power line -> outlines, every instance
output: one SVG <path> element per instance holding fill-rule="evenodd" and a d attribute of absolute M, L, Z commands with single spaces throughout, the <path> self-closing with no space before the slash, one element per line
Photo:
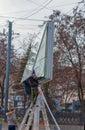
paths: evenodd
<path fill-rule="evenodd" d="M 25 12 L 29 11 L 30 10 L 20 10 L 20 11 L 8 12 L 5 13 L 6 14 L 13 14 Z M 41 4 L 40 5 L 38 4 L 39 3 L 33 2 L 37 4 L 36 5 L 39 5 L 37 8 L 36 8 L 32 11 L 30 12 L 37 11 L 35 10 L 42 6 L 44 5 L 42 4 L 44 4 L 48 1 L 47 0 L 45 1 Z M 46 7 L 47 9 L 52 10 L 52 9 Z M 1 13 L 0 14 L 0 15 L 4 15 L 4 13 Z"/>
<path fill-rule="evenodd" d="M 78 5 L 76 6 L 79 10 L 82 10 L 85 9 L 85 7 L 81 7 L 82 5 L 85 1 L 82 0 L 81 2 L 78 2 Z M 71 11 L 73 11 L 73 9 Z M 83 6 L 84 6 L 84 5 Z M 74 8 L 75 9 L 75 8 Z M 73 13 L 73 12 L 72 13 Z"/>
<path fill-rule="evenodd" d="M 17 13 L 26 12 L 30 10 L 20 10 L 20 11 L 8 12 L 4 13 L 7 14 L 12 14 Z M 31 2 L 37 4 L 35 5 L 39 5 L 38 7 L 33 10 L 32 12 L 37 10 L 36 9 L 42 6 L 44 5 L 42 4 L 44 4 L 48 1 L 47 0 L 45 1 L 41 4 L 40 5 L 39 4 L 35 2 L 31 1 Z M 53 10 L 51 8 L 45 7 L 46 9 Z M 0 14 L 3 15 L 5 14 Z"/>
<path fill-rule="evenodd" d="M 37 24 L 31 24 L 25 23 L 26 26 L 31 26 L 35 27 L 38 26 L 38 22 Z M 20 26 L 23 26 L 23 24 L 19 23 L 21 24 L 19 24 L 15 22 L 14 23 Z"/>
<path fill-rule="evenodd" d="M 40 4 L 36 2 L 31 0 L 32 1 L 28 1 L 36 5 L 38 5 Z"/>
<path fill-rule="evenodd" d="M 6 12 L 5 14 L 13 14 L 25 12 L 29 11 L 30 10 L 21 10 L 17 11 L 11 12 Z M 69 6 L 70 5 L 79 3 L 80 2 L 76 2 L 74 3 L 70 3 L 66 4 L 58 5 L 56 7 Z M 53 10 L 54 7 L 45 7 L 45 9 Z M 34 4 L 39 5 L 38 3 L 34 2 L 32 3 L 36 3 Z M 1 13 L 1 15 L 5 15 L 3 14 L 5 13 Z M 38 6 L 36 9 L 39 8 Z M 34 8 L 33 12 L 35 10 Z M 41 4 L 40 6 L 42 6 Z M 45 0 L 45 2 L 46 2 L 46 1 Z"/>
<path fill-rule="evenodd" d="M 35 10 L 37 11 L 33 13 L 27 17 L 26 18 L 30 17 L 37 13 L 43 9 L 45 9 L 43 8 L 49 9 L 53 11 L 53 9 L 49 7 L 45 7 L 51 2 L 53 1 L 51 0 L 47 3 L 47 4 L 40 8 L 41 9 Z M 76 2 L 74 3 L 72 3 L 60 5 L 56 6 L 57 7 L 66 6 L 74 4 L 76 4 Z"/>
<path fill-rule="evenodd" d="M 36 21 L 47 22 L 49 20 L 39 19 L 32 19 L 26 18 L 16 17 L 4 16 L 0 16 L 0 17 L 8 19 L 6 18 L 9 18 L 19 20 L 23 20 Z M 80 5 L 80 3 L 77 4 Z M 38 9 L 37 11 L 39 11 Z M 50 2 L 50 1 L 49 0 L 49 2 Z M 45 6 L 46 6 L 46 5 L 45 4 Z M 43 7 L 42 6 L 42 8 L 43 8 Z M 73 9 L 72 8 L 72 10 L 73 10 Z"/>
<path fill-rule="evenodd" d="M 36 28 L 28 27 L 27 28 L 22 26 L 23 27 L 17 27 L 17 29 L 21 29 L 28 30 L 34 30 Z"/>
<path fill-rule="evenodd" d="M 31 16 L 37 13 L 43 9 L 50 3 L 52 2 L 52 0 L 48 1 L 50 0 L 46 1 L 48 0 L 45 1 L 31 12 L 35 12 L 30 15 L 24 18 L 32 17 Z M 46 2 L 47 2 L 47 3 L 46 4 Z M 44 6 L 44 4 L 45 4 L 45 5 Z"/>
<path fill-rule="evenodd" d="M 9 18 L 18 20 L 22 20 L 33 21 L 41 21 L 46 22 L 46 20 L 42 19 L 33 19 L 25 18 L 17 17 L 5 16 L 0 16 L 1 17 L 6 19 Z"/>
<path fill-rule="evenodd" d="M 78 2 L 74 2 L 76 3 L 71 3 L 59 5 L 55 6 L 58 7 L 69 6 L 69 5 L 78 4 Z"/>
<path fill-rule="evenodd" d="M 19 10 L 19 11 L 7 12 L 5 14 L 13 14 L 25 12 L 30 11 L 28 10 Z M 5 15 L 3 14 L 5 13 L 0 13 L 0 15 Z"/>

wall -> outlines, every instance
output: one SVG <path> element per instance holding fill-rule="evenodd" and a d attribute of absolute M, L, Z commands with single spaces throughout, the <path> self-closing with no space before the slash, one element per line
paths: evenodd
<path fill-rule="evenodd" d="M 84 130 L 84 127 L 83 126 L 73 125 L 62 125 L 60 126 L 61 130 Z"/>
<path fill-rule="evenodd" d="M 60 130 L 84 130 L 84 127 L 83 126 L 73 125 L 61 125 L 60 128 Z M 50 130 L 56 130 L 58 129 L 54 128 L 54 125 L 53 128 L 52 126 Z M 39 129 L 41 130 L 45 130 L 45 128 L 43 127 L 41 128 Z"/>

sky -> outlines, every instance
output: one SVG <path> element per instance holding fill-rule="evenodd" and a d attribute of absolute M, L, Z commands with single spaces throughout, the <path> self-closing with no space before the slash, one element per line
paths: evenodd
<path fill-rule="evenodd" d="M 60 10 L 62 13 L 71 14 L 73 8 L 77 6 L 80 1 L 81 3 L 81 0 L 35 0 L 37 1 L 33 0 L 0 0 L 0 32 L 2 32 L 3 28 L 7 28 L 8 24 L 7 26 L 7 21 L 11 21 L 13 22 L 12 26 L 14 33 L 19 33 L 24 36 L 28 34 L 26 33 L 32 33 L 32 34 L 37 32 L 41 30 L 42 32 L 42 28 L 39 27 L 43 24 L 43 21 L 47 21 L 50 14 L 51 15 L 53 12 L 53 10 Z"/>

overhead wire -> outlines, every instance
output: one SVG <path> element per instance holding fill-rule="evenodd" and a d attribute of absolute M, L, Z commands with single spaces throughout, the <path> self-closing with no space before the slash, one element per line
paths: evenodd
<path fill-rule="evenodd" d="M 71 15 L 72 14 L 73 16 L 73 8 L 71 9 L 67 12 L 65 13 Z M 77 2 L 77 4 L 74 8 L 77 6 L 79 7 L 81 4 L 82 3 L 85 1 L 80 1 L 82 2 Z"/>
<path fill-rule="evenodd" d="M 11 12 L 13 11 L 9 12 L 5 12 L 5 14 L 15 14 L 25 12 L 30 11 L 26 9 L 24 10 L 15 11 Z M 4 13 L 0 13 L 0 15 L 4 15 Z"/>
<path fill-rule="evenodd" d="M 28 30 L 33 30 L 37 28 L 27 27 L 22 27 L 24 26 L 20 27 L 18 25 L 17 29 L 21 29 Z"/>
<path fill-rule="evenodd" d="M 30 2 L 36 5 L 38 5 L 40 4 L 32 0 L 29 0 L 29 2 Z M 27 1 L 28 1 L 28 0 L 27 0 Z"/>
<path fill-rule="evenodd" d="M 20 18 L 20 17 L 18 18 L 18 17 L 0 16 L 0 17 L 2 17 L 2 18 L 11 18 L 16 20 L 27 20 L 28 21 L 29 20 L 29 21 L 40 21 L 43 22 L 46 21 L 47 22 L 47 20 L 44 20 L 44 19 L 30 19 L 28 18 L 29 16 L 27 18 Z M 34 30 L 33 28 L 28 28 L 26 27 L 26 29 L 29 29 L 29 30 Z M 73 9 L 66 13 L 68 13 L 71 12 Z M 20 28 L 23 28 L 23 26 L 21 25 L 22 27 L 20 27 Z M 37 11 L 39 11 L 38 9 Z M 25 26 L 24 29 L 25 29 Z M 58 6 L 59 7 L 59 6 Z M 43 7 L 42 8 L 43 8 Z M 84 8 L 84 7 L 83 7 Z M 82 8 L 81 9 L 82 9 Z M 38 13 L 38 12 L 37 12 Z M 32 14 L 31 14 L 32 15 Z M 33 14 L 34 15 L 34 14 Z M 18 27 L 19 28 L 19 27 Z"/>
<path fill-rule="evenodd" d="M 8 16 L 0 15 L 0 17 L 5 18 L 11 18 L 23 20 L 27 20 L 38 21 L 43 21 L 45 20 L 32 19 L 28 19 L 20 17 L 14 17 Z M 71 4 L 77 4 L 75 3 L 70 3 L 68 4 L 55 6 L 58 7 L 67 6 Z M 28 10 L 19 10 L 21 11 L 9 12 L 7 13 L 16 13 L 25 11 L 26 12 Z M 53 9 L 49 7 L 49 9 L 53 10 Z M 79 3 L 78 1 L 77 3 Z M 44 6 L 44 8 L 45 8 L 45 7 Z"/>
<path fill-rule="evenodd" d="M 53 7 L 55 8 L 55 7 L 63 7 L 63 6 L 68 6 L 73 4 L 80 3 L 80 2 L 75 2 L 75 3 L 62 4 L 62 5 L 58 5 L 54 7 L 54 6 L 52 7 L 52 6 L 51 7 L 45 7 L 46 9 L 53 10 Z M 21 12 L 26 12 L 30 10 L 20 10 L 20 11 L 14 11 L 14 12 L 6 12 L 5 14 L 11 14 L 12 13 L 13 14 L 13 13 L 21 13 Z M 30 1 L 36 4 L 35 4 L 40 6 L 39 4 L 33 1 Z M 1 15 L 3 15 L 3 13 L 0 13 Z M 46 2 L 46 1 L 45 1 Z M 42 6 L 42 5 L 41 6 Z M 38 7 L 37 7 L 38 8 Z"/>
<path fill-rule="evenodd" d="M 12 14 L 12 13 L 15 13 L 16 14 L 16 13 L 26 12 L 30 10 L 20 10 L 21 11 L 7 12 L 5 14 Z M 62 6 L 67 6 L 72 4 L 75 4 L 80 2 L 75 2 L 75 3 L 68 3 L 68 4 L 57 5 L 56 7 L 62 7 Z M 53 7 L 44 7 L 45 8 L 53 11 Z M 39 5 L 38 3 L 35 2 L 34 3 L 36 3 L 36 5 L 39 5 L 41 7 L 42 5 Z M 4 14 L 0 14 L 0 15 L 4 15 Z M 43 4 L 47 1 L 44 2 Z M 39 8 L 39 7 L 36 7 Z M 34 11 L 35 9 L 33 11 Z M 33 2 L 33 1 L 32 1 Z"/>
<path fill-rule="evenodd" d="M 37 29 L 38 27 L 38 25 L 28 25 L 27 27 L 27 24 L 23 25 L 24 24 L 16 24 L 15 22 L 14 28 L 16 26 L 18 28 L 30 29 L 34 30 L 32 29 Z"/>
<path fill-rule="evenodd" d="M 30 10 L 20 10 L 20 11 L 8 12 L 4 13 L 7 14 L 9 13 L 10 14 L 17 13 L 26 12 Z M 41 4 L 37 3 L 33 1 L 29 1 L 31 2 L 35 4 L 35 5 L 39 5 L 39 7 L 37 7 L 37 8 L 32 11 L 34 11 L 38 8 L 40 7 L 47 2 L 47 0 L 45 1 Z M 0 13 L 2 15 L 4 14 L 2 13 Z"/>
<path fill-rule="evenodd" d="M 50 0 L 46 5 L 42 7 L 32 14 L 27 17 L 27 18 L 32 16 L 42 10 L 43 8 L 52 10 L 53 11 L 52 7 L 50 8 L 51 7 L 46 7 L 46 6 L 53 1 Z M 55 7 L 67 6 L 68 6 L 68 4 L 62 4 L 64 5 L 59 5 Z M 76 4 L 76 2 L 74 3 L 70 3 L 69 5 Z"/>
<path fill-rule="evenodd" d="M 26 12 L 30 10 L 20 10 L 21 11 L 7 12 L 5 14 L 16 14 L 16 13 L 22 13 L 22 12 Z M 43 4 L 45 4 L 48 1 L 46 0 L 45 2 L 42 3 L 42 4 L 36 3 L 35 1 L 34 3 L 37 5 L 40 5 L 31 12 L 36 11 L 38 7 L 38 8 L 44 5 Z M 4 13 L 0 13 L 0 15 L 4 15 Z M 51 8 L 48 8 L 49 10 L 51 10 Z M 47 7 L 46 7 L 47 8 Z"/>
<path fill-rule="evenodd" d="M 4 16 L 0 16 L 0 17 L 8 19 L 6 18 L 16 19 L 13 21 L 18 20 L 23 20 L 36 21 L 47 22 L 49 20 L 41 19 L 30 19 L 28 18 L 29 16 L 26 18 L 16 17 Z M 36 11 L 38 12 L 33 12 L 35 13 L 30 15 L 34 15 L 34 14 L 39 12 L 39 10 Z M 46 6 L 48 5 L 44 5 L 44 9 Z M 51 1 L 52 0 L 48 1 L 51 2 Z M 74 4 L 73 2 L 72 4 Z M 62 4 L 61 6 L 63 6 Z M 47 4 L 48 4 L 48 3 L 47 2 Z M 66 6 L 66 5 L 65 4 L 65 6 Z M 57 7 L 58 7 L 58 6 L 57 5 Z M 43 7 L 42 8 L 43 10 Z M 41 9 L 41 8 L 40 7 L 40 9 Z M 73 9 L 72 8 L 72 10 L 73 10 Z M 70 11 L 71 11 L 71 10 L 70 9 Z M 68 12 L 67 11 L 67 13 L 68 13 Z"/>
<path fill-rule="evenodd" d="M 0 15 L 0 17 L 4 18 L 5 19 L 9 18 L 19 20 L 25 20 L 29 21 L 27 20 L 32 21 L 47 21 L 43 19 L 31 19 L 27 18 L 17 17 L 8 16 L 4 16 Z"/>
<path fill-rule="evenodd" d="M 36 9 L 38 9 L 39 7 L 43 6 L 43 4 L 45 4 L 47 2 L 47 0 L 45 1 L 36 8 L 31 12 L 36 11 Z M 18 13 L 18 11 L 15 11 L 15 12 L 8 12 L 8 13 Z M 19 12 L 22 12 L 24 11 L 27 12 L 27 10 L 21 10 L 21 11 L 19 11 Z M 8 18 L 9 16 L 7 16 Z M 20 17 L 19 19 L 21 19 Z M 24 17 L 24 16 L 21 16 Z M 48 0 L 48 1 L 50 1 Z M 12 18 L 14 18 L 12 17 Z M 6 13 L 7 14 L 7 13 Z"/>
<path fill-rule="evenodd" d="M 36 27 L 38 24 L 37 25 L 33 24 L 30 24 L 26 23 L 25 25 L 28 26 L 32 26 Z M 23 24 L 20 23 L 20 24 L 17 23 L 17 25 L 22 26 L 23 26 Z M 15 23 L 15 24 L 16 24 L 16 23 Z"/>
<path fill-rule="evenodd" d="M 73 3 L 71 3 L 59 5 L 58 5 L 54 7 L 59 7 L 68 6 L 79 3 L 77 2 Z"/>
<path fill-rule="evenodd" d="M 52 2 L 52 0 L 48 1 L 50 0 L 46 1 L 48 0 L 45 1 L 40 5 L 36 8 L 34 9 L 30 15 L 25 17 L 26 18 L 30 17 L 35 14 L 42 10 L 43 9 L 50 3 Z M 46 4 L 46 2 L 47 2 L 47 3 Z M 44 6 L 44 4 L 45 4 L 45 5 Z"/>

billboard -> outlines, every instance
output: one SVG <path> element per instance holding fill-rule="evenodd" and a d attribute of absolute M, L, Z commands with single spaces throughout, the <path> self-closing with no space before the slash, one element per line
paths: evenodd
<path fill-rule="evenodd" d="M 44 79 L 40 82 L 44 82 L 43 83 L 49 80 L 52 80 L 53 66 L 53 49 L 54 33 L 54 23 L 51 21 L 47 22 L 47 23 L 44 30 L 41 40 L 38 50 L 36 53 L 31 50 L 30 54 L 28 58 L 28 59 L 23 75 L 21 82 L 22 82 L 28 78 L 29 77 L 30 77 L 33 71 L 34 69 L 37 76 L 38 77 L 42 77 L 40 76 L 44 77 L 41 79 Z"/>

